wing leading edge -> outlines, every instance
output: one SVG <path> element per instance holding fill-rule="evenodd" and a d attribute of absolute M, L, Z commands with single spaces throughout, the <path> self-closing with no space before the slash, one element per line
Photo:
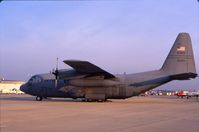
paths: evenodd
<path fill-rule="evenodd" d="M 103 75 L 106 79 L 109 78 L 115 78 L 115 76 L 106 71 L 91 63 L 87 61 L 75 60 L 64 60 L 63 62 L 68 65 L 75 69 L 76 71 L 80 73 L 87 74 L 90 76 L 94 76 Z"/>

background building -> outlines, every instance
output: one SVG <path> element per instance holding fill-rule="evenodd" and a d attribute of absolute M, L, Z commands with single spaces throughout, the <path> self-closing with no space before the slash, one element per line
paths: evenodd
<path fill-rule="evenodd" d="M 8 93 L 21 94 L 24 92 L 20 91 L 20 86 L 25 83 L 24 81 L 12 80 L 5 80 L 1 79 L 0 82 L 0 93 Z"/>

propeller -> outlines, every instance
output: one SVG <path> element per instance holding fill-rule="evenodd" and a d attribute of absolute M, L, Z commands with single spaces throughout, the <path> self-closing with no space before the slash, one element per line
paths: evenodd
<path fill-rule="evenodd" d="M 57 69 L 53 70 L 52 74 L 56 75 L 55 76 L 55 88 L 57 88 L 59 77 L 58 64 L 58 57 L 56 60 L 56 68 Z"/>

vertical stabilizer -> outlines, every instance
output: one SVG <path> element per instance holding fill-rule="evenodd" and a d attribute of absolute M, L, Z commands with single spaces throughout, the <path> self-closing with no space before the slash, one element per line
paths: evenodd
<path fill-rule="evenodd" d="M 161 69 L 163 71 L 169 74 L 170 75 L 180 74 L 189 73 L 196 74 L 196 71 L 194 58 L 192 46 L 191 39 L 188 33 L 179 33 L 179 34 L 176 39 L 171 50 L 170 50 L 169 54 L 166 59 Z"/>

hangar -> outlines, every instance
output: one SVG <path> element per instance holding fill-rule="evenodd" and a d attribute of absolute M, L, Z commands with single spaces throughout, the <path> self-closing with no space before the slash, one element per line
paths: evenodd
<path fill-rule="evenodd" d="M 0 79 L 0 93 L 8 93 L 21 94 L 25 92 L 20 91 L 20 86 L 25 83 L 24 81 L 14 80 L 8 80 Z"/>

